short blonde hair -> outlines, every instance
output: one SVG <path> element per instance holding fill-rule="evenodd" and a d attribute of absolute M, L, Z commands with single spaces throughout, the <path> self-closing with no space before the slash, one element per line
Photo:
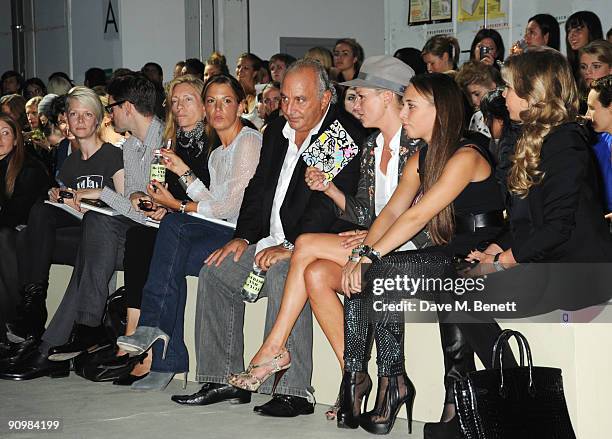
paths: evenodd
<path fill-rule="evenodd" d="M 531 187 L 540 183 L 544 176 L 539 169 L 541 148 L 545 137 L 557 126 L 576 120 L 579 110 L 579 97 L 577 88 L 569 62 L 559 51 L 546 47 L 537 47 L 518 55 L 512 56 L 507 59 L 502 70 L 502 76 L 506 83 L 513 88 L 518 96 L 528 102 L 528 108 L 519 114 L 524 128 L 517 142 L 508 179 L 509 190 L 522 197 L 526 197 Z"/>
<path fill-rule="evenodd" d="M 38 106 L 43 97 L 40 96 L 35 96 L 27 101 L 25 105 L 26 110 L 29 107 L 35 107 L 37 110 L 38 112 Z"/>
<path fill-rule="evenodd" d="M 98 95 L 92 90 L 83 86 L 75 86 L 68 92 L 66 102 L 66 107 L 68 111 L 71 105 L 71 101 L 74 100 L 78 102 L 93 112 L 96 117 L 98 126 L 102 122 L 104 115 L 104 108 Z"/>

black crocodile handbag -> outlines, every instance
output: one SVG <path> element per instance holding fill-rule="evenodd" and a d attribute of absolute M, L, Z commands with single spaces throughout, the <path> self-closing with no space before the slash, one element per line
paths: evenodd
<path fill-rule="evenodd" d="M 561 373 L 561 369 L 545 367 L 533 367 L 530 347 L 525 337 L 517 331 L 506 330 L 498 337 L 493 350 L 493 369 L 472 372 L 465 378 L 454 383 L 456 405 L 462 434 L 465 439 L 576 439 L 565 400 Z M 519 367 L 503 368 L 502 355 L 504 347 L 512 336 L 516 339 L 520 349 L 521 363 Z M 500 369 L 495 369 L 495 361 L 499 360 Z M 527 358 L 527 366 L 524 365 L 524 352 Z"/>

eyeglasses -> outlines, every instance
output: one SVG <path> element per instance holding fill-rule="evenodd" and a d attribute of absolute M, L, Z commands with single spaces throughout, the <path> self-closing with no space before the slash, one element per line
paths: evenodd
<path fill-rule="evenodd" d="M 113 107 L 122 105 L 124 103 L 128 101 L 126 100 L 122 100 L 109 104 L 104 107 L 106 112 L 110 114 L 114 113 L 113 112 Z"/>

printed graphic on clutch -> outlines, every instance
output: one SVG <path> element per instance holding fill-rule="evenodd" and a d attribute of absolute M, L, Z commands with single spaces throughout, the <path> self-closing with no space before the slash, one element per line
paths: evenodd
<path fill-rule="evenodd" d="M 337 119 L 303 152 L 302 157 L 308 166 L 314 166 L 326 174 L 326 181 L 330 181 L 358 154 L 358 147 L 339 121 Z"/>

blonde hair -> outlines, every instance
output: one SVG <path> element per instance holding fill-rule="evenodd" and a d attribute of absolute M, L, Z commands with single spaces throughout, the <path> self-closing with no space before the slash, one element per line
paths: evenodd
<path fill-rule="evenodd" d="M 71 105 L 71 101 L 75 100 L 93 112 L 96 117 L 98 127 L 102 122 L 104 115 L 104 108 L 98 95 L 92 90 L 84 86 L 75 86 L 68 92 L 66 102 L 66 108 L 69 112 Z"/>
<path fill-rule="evenodd" d="M 545 176 L 539 169 L 541 149 L 545 138 L 555 127 L 576 120 L 579 109 L 579 95 L 570 65 L 565 57 L 556 50 L 545 47 L 537 47 L 522 54 L 509 57 L 502 71 L 502 76 L 507 85 L 514 89 L 518 97 L 527 101 L 529 107 L 520 113 L 520 118 L 523 123 L 522 133 L 517 142 L 508 179 L 509 190 L 523 198 L 527 196 L 531 187 L 540 183 Z"/>
<path fill-rule="evenodd" d="M 38 112 L 38 106 L 43 97 L 39 96 L 35 96 L 30 99 L 25 103 L 25 107 L 26 109 L 30 107 L 35 107 Z"/>
<path fill-rule="evenodd" d="M 306 53 L 303 58 L 305 59 L 309 59 L 318 61 L 325 69 L 328 73 L 333 65 L 333 58 L 331 53 L 328 49 L 321 47 L 317 46 L 309 49 Z"/>
<path fill-rule="evenodd" d="M 174 88 L 180 84 L 187 84 L 193 87 L 197 92 L 198 96 L 203 100 L 204 81 L 192 75 L 183 75 L 174 79 L 167 85 L 166 92 L 167 99 L 166 104 L 171 106 L 170 102 Z M 175 149 L 177 125 L 172 111 L 168 109 L 165 123 L 164 136 L 165 141 L 171 140 L 172 144 L 172 149 Z"/>

